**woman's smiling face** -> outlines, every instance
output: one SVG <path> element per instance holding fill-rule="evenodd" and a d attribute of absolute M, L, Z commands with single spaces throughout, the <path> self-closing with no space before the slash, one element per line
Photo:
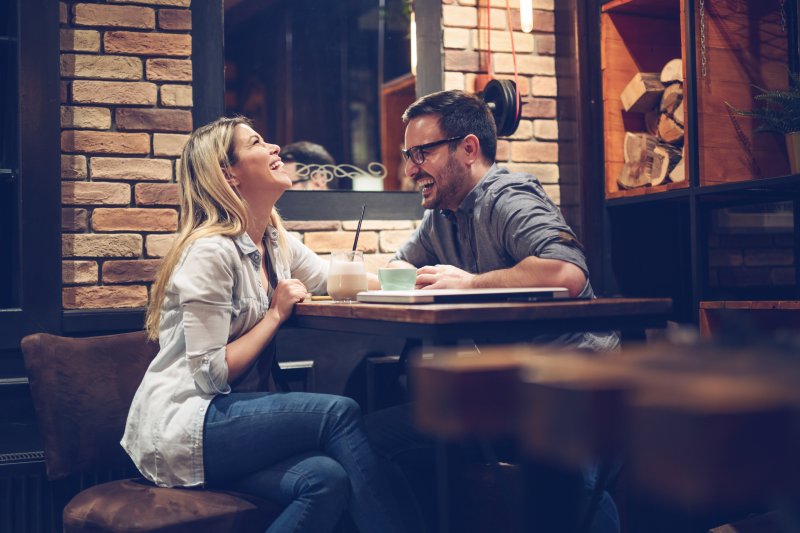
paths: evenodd
<path fill-rule="evenodd" d="M 240 124 L 235 127 L 234 134 L 234 147 L 235 161 L 230 168 L 232 184 L 238 187 L 241 193 L 246 196 L 248 191 L 269 189 L 282 191 L 291 188 L 292 182 L 287 172 L 283 168 L 284 164 L 279 156 L 280 147 L 274 144 L 268 144 L 248 125 Z"/>

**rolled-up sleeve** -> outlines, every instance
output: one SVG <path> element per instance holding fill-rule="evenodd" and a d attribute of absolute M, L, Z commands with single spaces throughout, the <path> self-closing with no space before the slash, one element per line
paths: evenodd
<path fill-rule="evenodd" d="M 225 356 L 229 337 L 232 309 L 232 292 L 235 280 L 236 250 L 227 243 L 220 245 L 220 241 L 213 240 L 196 243 L 189 251 L 173 277 L 173 283 L 178 295 L 183 319 L 187 361 L 197 387 L 205 394 L 227 394 L 231 391 L 228 381 L 228 369 Z"/>
<path fill-rule="evenodd" d="M 327 290 L 327 280 L 329 267 L 329 263 L 321 258 L 297 239 L 290 234 L 287 238 L 288 248 L 291 255 L 290 262 L 290 277 L 300 280 L 306 287 L 309 292 L 313 294 L 325 294 Z"/>
<path fill-rule="evenodd" d="M 575 264 L 588 276 L 588 271 L 582 249 L 574 234 L 564 220 L 558 209 L 539 187 L 529 182 L 513 182 L 506 185 L 495 193 L 502 196 L 502 201 L 498 200 L 493 203 L 492 218 L 492 226 L 496 231 L 495 237 L 517 262 L 529 256 L 565 261 Z"/>

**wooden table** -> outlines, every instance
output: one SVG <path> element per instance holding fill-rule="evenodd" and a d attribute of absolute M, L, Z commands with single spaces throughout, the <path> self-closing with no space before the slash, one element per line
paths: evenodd
<path fill-rule="evenodd" d="M 571 332 L 620 330 L 641 336 L 646 328 L 664 327 L 671 308 L 671 299 L 641 298 L 605 298 L 590 300 L 562 300 L 549 302 L 509 303 L 441 304 L 404 305 L 400 304 L 346 304 L 327 302 L 313 302 L 296 304 L 293 316 L 286 323 L 287 327 L 397 337 L 434 346 L 449 345 L 462 339 L 478 339 L 486 343 L 523 341 L 542 334 L 554 334 Z"/>
<path fill-rule="evenodd" d="M 611 298 L 588 300 L 560 300 L 548 302 L 402 305 L 398 304 L 345 304 L 329 302 L 313 302 L 297 304 L 293 315 L 285 326 L 313 330 L 355 333 L 402 338 L 406 341 L 400 361 L 421 350 L 427 353 L 436 353 L 443 348 L 467 339 L 483 346 L 487 345 L 528 341 L 542 334 L 558 334 L 588 331 L 621 331 L 624 337 L 644 338 L 644 329 L 664 327 L 672 305 L 671 299 L 639 298 Z M 439 453 L 439 506 L 446 510 L 440 514 L 440 531 L 450 531 L 447 523 L 446 456 L 440 440 Z M 370 386 L 368 373 L 367 391 L 381 388 L 374 385 Z"/>

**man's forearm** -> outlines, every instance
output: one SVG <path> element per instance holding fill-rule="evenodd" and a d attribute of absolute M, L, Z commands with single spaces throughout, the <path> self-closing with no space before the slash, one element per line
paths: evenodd
<path fill-rule="evenodd" d="M 550 286 L 568 288 L 570 296 L 578 296 L 586 283 L 586 278 L 582 270 L 572 263 L 553 259 L 545 259 L 532 256 L 522 260 L 513 267 L 505 269 L 500 269 L 473 276 L 471 285 L 475 288 L 520 287 L 546 287 Z"/>

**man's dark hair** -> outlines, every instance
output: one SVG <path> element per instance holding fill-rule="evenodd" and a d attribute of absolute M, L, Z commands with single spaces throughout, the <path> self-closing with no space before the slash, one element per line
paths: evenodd
<path fill-rule="evenodd" d="M 313 164 L 320 165 L 334 165 L 335 161 L 328 151 L 321 145 L 307 141 L 299 141 L 285 145 L 281 150 L 280 157 L 285 162 L 296 162 L 302 164 L 309 165 Z"/>
<path fill-rule="evenodd" d="M 410 120 L 427 115 L 438 115 L 440 128 L 445 138 L 473 134 L 478 138 L 483 156 L 491 163 L 495 161 L 497 145 L 497 132 L 494 119 L 488 106 L 479 97 L 462 91 L 451 90 L 433 93 L 420 98 L 408 107 L 401 118 L 406 125 Z M 451 151 L 454 149 L 451 144 Z"/>

